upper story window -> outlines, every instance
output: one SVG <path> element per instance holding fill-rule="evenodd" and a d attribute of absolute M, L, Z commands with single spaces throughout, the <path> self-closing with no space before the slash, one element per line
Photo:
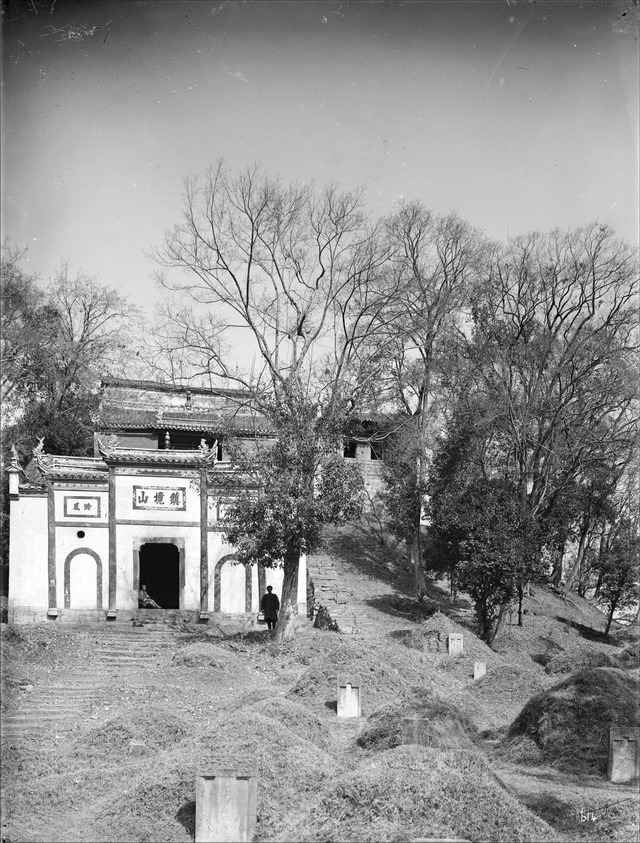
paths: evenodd
<path fill-rule="evenodd" d="M 356 459 L 356 443 L 353 441 L 344 442 L 343 455 L 346 458 L 351 458 Z"/>

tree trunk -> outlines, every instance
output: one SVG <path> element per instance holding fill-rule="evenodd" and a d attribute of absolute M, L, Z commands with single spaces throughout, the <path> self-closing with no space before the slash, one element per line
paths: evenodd
<path fill-rule="evenodd" d="M 564 597 L 571 589 L 576 577 L 582 566 L 583 559 L 590 545 L 590 532 L 588 521 L 581 533 L 576 559 L 567 576 L 563 592 Z"/>
<path fill-rule="evenodd" d="M 426 349 L 424 358 L 425 368 L 420 395 L 418 411 L 418 450 L 416 470 L 416 481 L 419 503 L 416 515 L 415 533 L 411 548 L 411 557 L 414 573 L 414 587 L 418 600 L 422 600 L 426 592 L 422 563 L 421 543 L 422 495 L 427 479 L 427 464 L 426 460 L 428 429 L 431 354 L 430 347 Z"/>
<path fill-rule="evenodd" d="M 598 573 L 598 578 L 595 587 L 593 598 L 597 600 L 599 598 L 603 580 L 604 576 L 604 571 L 602 570 Z"/>
<path fill-rule="evenodd" d="M 608 634 L 613 619 L 613 617 L 619 598 L 617 595 L 612 601 L 604 632 L 605 638 Z"/>
<path fill-rule="evenodd" d="M 275 643 L 282 643 L 293 640 L 295 636 L 298 611 L 297 607 L 298 575 L 300 553 L 296 550 L 292 550 L 285 556 L 284 565 L 284 572 L 279 614 L 274 637 Z"/>
<path fill-rule="evenodd" d="M 523 625 L 523 606 L 524 588 L 521 582 L 518 585 L 518 621 L 517 626 L 522 627 Z"/>
<path fill-rule="evenodd" d="M 417 599 L 421 601 L 424 597 L 426 592 L 424 576 L 422 564 L 421 541 L 420 533 L 418 530 L 410 546 L 410 558 L 414 573 L 414 580 Z"/>
<path fill-rule="evenodd" d="M 451 600 L 455 601 L 457 598 L 457 583 L 455 571 L 455 567 L 452 566 L 449 571 L 450 591 Z"/>
<path fill-rule="evenodd" d="M 488 634 L 485 642 L 491 647 L 501 631 L 507 616 L 508 610 L 511 604 L 511 598 L 507 598 L 501 604 L 497 620 L 493 631 Z"/>
<path fill-rule="evenodd" d="M 554 546 L 554 564 L 551 579 L 552 584 L 556 587 L 560 587 L 562 580 L 565 543 L 563 542 Z"/>

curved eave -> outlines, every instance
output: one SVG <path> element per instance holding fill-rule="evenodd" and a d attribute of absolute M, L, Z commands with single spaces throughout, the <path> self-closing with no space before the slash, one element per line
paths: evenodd
<path fill-rule="evenodd" d="M 180 465 L 178 466 L 191 465 L 203 466 L 214 463 L 217 455 L 211 450 L 203 451 L 199 450 L 191 451 L 154 450 L 146 449 L 106 449 L 99 444 L 100 453 L 105 463 L 112 465 L 123 464 Z"/>
<path fill-rule="evenodd" d="M 130 431 L 146 431 L 155 435 L 161 435 L 168 431 L 200 432 L 210 434 L 214 436 L 226 433 L 239 436 L 246 436 L 275 437 L 275 431 L 267 428 L 243 427 L 243 428 L 226 426 L 224 422 L 197 422 L 193 421 L 183 422 L 167 419 L 164 424 L 153 423 L 153 425 L 140 423 L 103 423 L 100 428 L 101 433 L 114 433 Z"/>

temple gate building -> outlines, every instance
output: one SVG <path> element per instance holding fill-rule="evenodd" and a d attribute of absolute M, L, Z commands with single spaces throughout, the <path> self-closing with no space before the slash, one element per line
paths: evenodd
<path fill-rule="evenodd" d="M 204 622 L 212 618 L 240 629 L 256 626 L 260 600 L 269 584 L 280 595 L 283 571 L 236 563 L 234 548 L 225 542 L 223 520 L 229 501 L 245 488 L 233 470 L 225 438 L 231 436 L 250 452 L 276 439 L 271 423 L 249 406 L 246 394 L 237 390 L 205 389 L 112 379 L 103 381 L 92 458 L 46 454 L 41 442 L 25 472 L 15 457 L 9 468 L 11 526 L 8 621 L 18 623 L 56 619 L 60 621 L 132 619 L 138 615 L 138 592 L 142 584 L 164 611 L 171 611 L 188 620 Z M 345 456 L 362 462 L 367 486 L 374 488 L 380 467 L 365 439 L 345 442 Z M 301 557 L 298 584 L 298 613 L 306 617 L 307 587 L 306 559 Z"/>

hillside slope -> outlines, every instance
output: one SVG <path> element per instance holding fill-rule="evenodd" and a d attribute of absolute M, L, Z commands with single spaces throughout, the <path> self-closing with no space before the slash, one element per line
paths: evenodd
<path fill-rule="evenodd" d="M 634 840 L 638 829 L 636 788 L 609 784 L 602 773 L 575 775 L 552 766 L 529 736 L 515 745 L 506 733 L 528 701 L 568 677 L 575 664 L 587 669 L 596 661 L 637 681 L 637 658 L 633 650 L 621 661 L 629 635 L 602 640 L 603 616 L 584 600 L 563 601 L 546 588 L 534 588 L 527 601 L 524 627 L 512 620 L 492 651 L 473 634 L 473 611 L 466 598 L 451 602 L 443 583 L 429 584 L 429 600 L 420 605 L 411 598 L 411 573 L 393 545 L 383 546 L 370 530 L 354 527 L 331 531 L 313 567 L 329 560 L 338 589 L 324 589 L 327 608 L 341 614 L 347 634 L 306 627 L 292 647 L 276 647 L 266 632 L 227 637 L 214 627 L 162 627 L 160 614 L 154 629 L 67 628 L 53 624 L 3 629 L 3 711 L 8 717 L 24 708 L 29 697 L 45 701 L 48 695 L 90 694 L 86 708 L 38 724 L 24 733 L 9 732 L 3 739 L 3 839 L 7 841 L 193 841 L 196 761 L 204 753 L 251 753 L 258 761 L 258 840 L 410 841 L 418 837 L 457 837 L 474 840 Z M 346 672 L 362 680 L 362 717 L 344 720 L 336 718 L 336 677 Z M 430 724 L 429 746 L 402 745 L 402 719 L 425 718 Z M 462 632 L 465 651 L 455 658 L 447 654 L 447 634 Z M 594 822 L 581 823 L 579 810 L 614 804 Z M 486 677 L 473 681 L 474 661 L 486 661 Z"/>

